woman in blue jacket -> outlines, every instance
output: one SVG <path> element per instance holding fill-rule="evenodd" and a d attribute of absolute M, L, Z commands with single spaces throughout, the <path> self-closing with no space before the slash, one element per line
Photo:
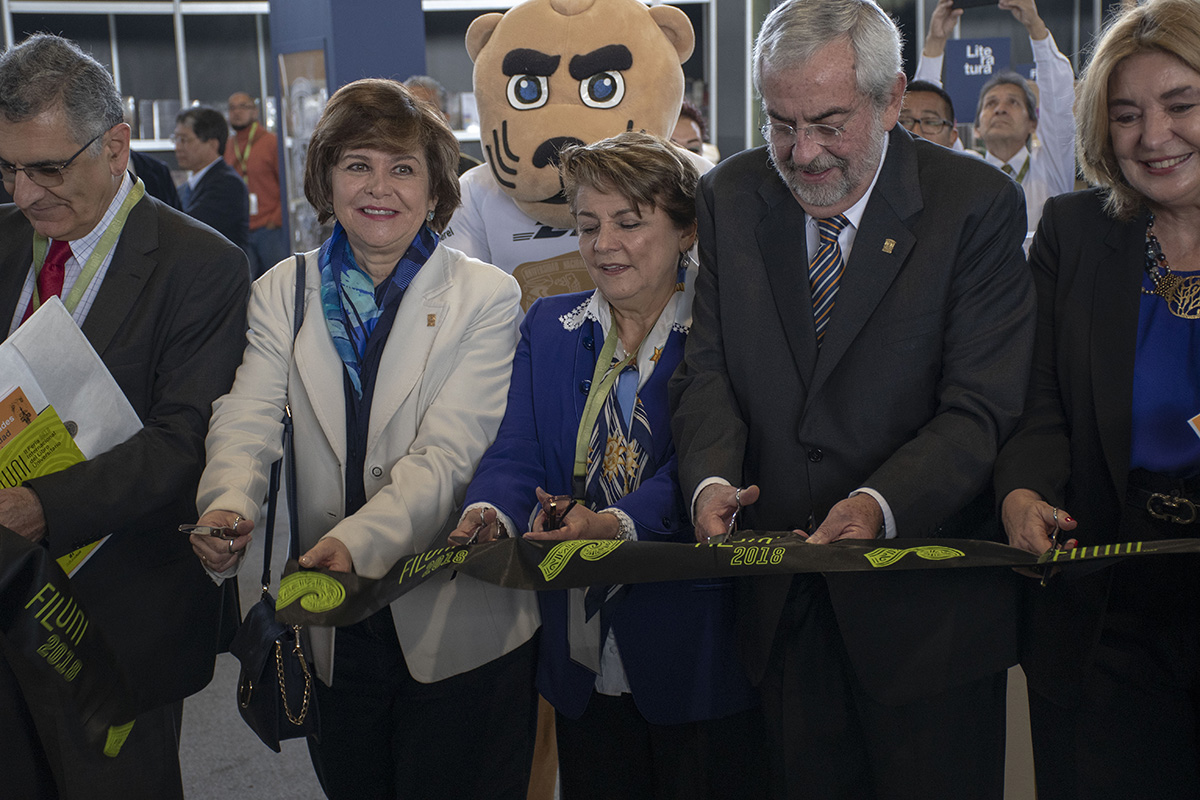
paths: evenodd
<path fill-rule="evenodd" d="M 691 315 L 692 271 L 686 269 L 696 232 L 694 201 L 697 172 L 683 153 L 654 135 L 627 133 L 594 144 L 567 148 L 561 155 L 561 174 L 578 230 L 580 252 L 597 290 L 539 299 L 528 311 L 515 359 L 506 412 L 496 442 L 484 457 L 467 493 L 467 507 L 451 541 L 520 535 L 543 540 L 592 539 L 695 542 L 686 500 L 680 495 L 666 386 L 682 355 Z M 563 800 L 594 797 L 753 797 L 757 771 L 751 764 L 757 732 L 753 693 L 738 662 L 733 633 L 732 584 L 725 580 L 702 580 L 543 592 L 538 688 L 555 709 Z M 560 520 L 546 519 L 552 502 Z"/>

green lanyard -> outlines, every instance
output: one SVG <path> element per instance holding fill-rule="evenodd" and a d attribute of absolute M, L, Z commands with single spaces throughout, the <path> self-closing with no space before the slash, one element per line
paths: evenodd
<path fill-rule="evenodd" d="M 100 267 L 117 242 L 131 210 L 145 195 L 144 182 L 139 178 L 123 202 L 84 265 L 81 273 L 74 283 L 70 292 L 63 302 L 68 312 L 73 313 Z M 35 233 L 33 244 L 33 260 L 36 265 L 35 282 L 31 301 L 34 311 L 42 304 L 37 288 L 36 275 L 40 273 L 49 248 L 49 238 Z"/>
<path fill-rule="evenodd" d="M 573 480 L 573 489 L 576 500 L 583 500 L 585 488 L 588 447 L 592 432 L 606 398 L 622 371 L 631 364 L 636 362 L 637 350 L 630 354 L 615 366 L 609 367 L 616 350 L 618 338 L 616 321 L 613 320 L 596 363 L 587 399 L 577 435 Z"/>
<path fill-rule="evenodd" d="M 248 161 L 250 156 L 253 139 L 258 126 L 258 122 L 253 122 L 250 128 L 246 145 L 243 151 L 239 153 L 236 143 L 236 136 L 231 143 L 237 164 L 238 169 L 244 181 L 248 181 Z"/>
<path fill-rule="evenodd" d="M 1016 174 L 1015 179 L 1018 184 L 1022 184 L 1024 179 L 1027 175 L 1030 164 L 1030 155 L 1028 154 L 1019 172 Z"/>

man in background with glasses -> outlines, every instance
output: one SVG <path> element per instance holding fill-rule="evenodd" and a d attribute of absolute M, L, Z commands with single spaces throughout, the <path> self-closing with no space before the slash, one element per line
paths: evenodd
<path fill-rule="evenodd" d="M 1020 183 L 1026 196 L 1027 232 L 1035 231 L 1046 199 L 1074 190 L 1076 172 L 1075 155 L 1074 76 L 1070 62 L 1059 50 L 1052 35 L 1039 14 L 1034 0 L 999 0 L 998 8 L 1009 12 L 1027 31 L 1036 69 L 1038 96 L 1024 78 L 1012 72 L 997 74 L 985 84 L 980 94 L 975 121 L 977 135 L 986 149 L 985 160 Z M 946 42 L 964 12 L 954 7 L 953 0 L 939 0 L 933 13 L 915 77 L 940 85 Z M 1033 142 L 1035 131 L 1039 142 Z"/>
<path fill-rule="evenodd" d="M 185 213 L 215 229 L 240 248 L 246 251 L 249 234 L 250 206 L 247 185 L 240 175 L 223 158 L 228 137 L 228 129 L 225 118 L 215 109 L 201 106 L 186 109 L 177 115 L 173 141 L 177 161 L 181 169 L 191 171 L 187 181 L 178 188 Z"/>
<path fill-rule="evenodd" d="M 684 495 L 691 500 L 698 538 L 724 535 L 735 516 L 754 531 L 795 531 L 816 546 L 839 540 L 903 537 L 980 537 L 997 530 L 987 490 L 996 451 L 1022 410 L 1032 351 L 1035 297 L 1022 252 L 1024 217 L 1019 187 L 977 160 L 915 138 L 897 124 L 905 88 L 897 26 L 872 0 L 789 0 L 767 16 L 754 47 L 754 83 L 762 97 L 768 145 L 727 159 L 702 178 L 697 194 L 700 268 L 686 356 L 672 382 L 673 428 Z M 761 689 L 775 798 L 1000 799 L 1003 793 L 1006 668 L 1016 662 L 1014 577 L 1001 571 L 946 571 L 780 576 L 744 579 L 738 612 L 747 671 Z"/>
<path fill-rule="evenodd" d="M 0 524 L 60 556 L 111 533 L 70 581 L 92 625 L 102 633 L 134 693 L 135 723 L 117 758 L 106 758 L 85 740 L 80 722 L 47 686 L 32 680 L 8 644 L 0 640 L 0 736 L 5 796 L 79 798 L 182 798 L 178 744 L 183 698 L 203 688 L 212 677 L 224 600 L 232 599 L 206 576 L 177 525 L 196 517 L 195 496 L 212 402 L 229 388 L 244 347 L 249 270 L 243 253 L 217 234 L 153 198 L 127 173 L 130 133 L 114 83 L 103 66 L 65 39 L 42 33 L 0 55 L 0 177 L 16 204 L 0 206 L 0 316 L 9 335 L 41 304 L 59 295 L 145 425 L 114 450 L 13 488 L 0 489 Z"/>
<path fill-rule="evenodd" d="M 949 95 L 941 86 L 926 81 L 916 80 L 907 86 L 899 119 L 899 124 L 914 135 L 934 142 L 944 147 L 961 150 L 961 146 L 956 147 L 958 138 L 952 101 Z"/>

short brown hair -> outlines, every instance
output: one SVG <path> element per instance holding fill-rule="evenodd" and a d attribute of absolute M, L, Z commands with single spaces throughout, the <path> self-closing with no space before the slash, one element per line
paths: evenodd
<path fill-rule="evenodd" d="M 564 148 L 560 155 L 560 173 L 573 216 L 577 211 L 578 189 L 585 187 L 619 193 L 640 210 L 643 204 L 649 208 L 661 208 L 679 228 L 685 228 L 696 222 L 695 193 L 699 175 L 696 168 L 680 148 L 657 136 L 639 132 L 628 132 L 588 145 L 577 145 Z"/>
<path fill-rule="evenodd" d="M 457 140 L 443 119 L 432 106 L 415 98 L 409 90 L 397 81 L 381 79 L 361 79 L 343 86 L 330 98 L 315 129 L 308 148 L 304 182 L 305 196 L 317 211 L 319 222 L 323 223 L 332 217 L 332 170 L 345 151 L 357 148 L 368 148 L 391 152 L 423 152 L 429 172 L 429 192 L 438 199 L 430 227 L 437 232 L 443 230 L 461 201 L 457 173 L 459 150 Z"/>
<path fill-rule="evenodd" d="M 1200 4 L 1193 0 L 1151 0 L 1145 4 L 1129 8 L 1111 19 L 1098 42 L 1080 83 L 1077 105 L 1077 152 L 1084 176 L 1088 181 L 1106 189 L 1106 210 L 1117 219 L 1132 219 L 1144 204 L 1145 198 L 1129 184 L 1121 170 L 1113 149 L 1110 133 L 1108 84 L 1118 65 L 1128 57 L 1146 52 L 1159 52 L 1171 55 L 1196 72 L 1200 72 Z"/>

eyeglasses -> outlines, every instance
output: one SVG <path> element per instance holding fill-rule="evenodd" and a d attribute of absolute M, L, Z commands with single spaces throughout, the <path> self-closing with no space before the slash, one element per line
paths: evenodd
<path fill-rule="evenodd" d="M 849 111 L 842 126 L 834 126 L 823 124 L 812 124 L 797 128 L 789 124 L 778 122 L 769 122 L 760 128 L 761 135 L 775 147 L 791 147 L 801 135 L 823 147 L 831 147 L 839 142 L 851 117 L 860 109 L 861 105 Z"/>
<path fill-rule="evenodd" d="M 63 173 L 80 155 L 105 134 L 107 130 L 98 134 L 63 163 L 55 165 L 51 164 L 43 165 L 20 167 L 8 163 L 0 162 L 0 178 L 5 186 L 11 187 L 15 186 L 17 172 L 24 172 L 27 178 L 35 184 L 44 188 L 52 188 L 61 185 L 65 179 Z"/>
<path fill-rule="evenodd" d="M 837 143 L 844 132 L 844 126 L 837 127 L 821 124 L 811 124 L 798 129 L 785 123 L 772 122 L 763 125 L 760 129 L 761 136 L 775 147 L 792 146 L 801 135 L 823 147 L 829 147 Z"/>
<path fill-rule="evenodd" d="M 941 132 L 943 128 L 954 124 L 953 122 L 937 117 L 929 116 L 918 118 L 903 115 L 899 117 L 899 122 L 906 130 L 913 131 L 918 125 L 922 133 L 929 135 L 936 135 Z"/>

